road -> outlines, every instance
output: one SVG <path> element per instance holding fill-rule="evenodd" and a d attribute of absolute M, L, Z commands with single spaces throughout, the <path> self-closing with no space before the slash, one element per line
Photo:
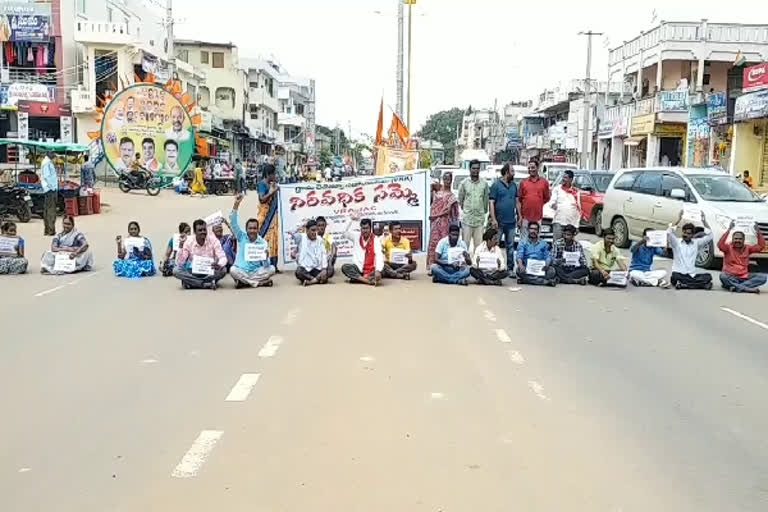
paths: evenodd
<path fill-rule="evenodd" d="M 0 344 L 0 510 L 12 512 L 67 511 L 445 511 L 764 511 L 768 509 L 768 307 L 768 298 L 713 292 L 682 292 L 647 289 L 610 290 L 576 286 L 483 288 L 433 285 L 421 271 L 412 282 L 389 282 L 376 289 L 342 283 L 303 289 L 288 274 L 278 277 L 273 289 L 235 290 L 230 281 L 217 291 L 183 291 L 173 279 L 117 280 L 111 272 L 115 236 L 135 217 L 158 249 L 179 222 L 229 208 L 231 198 L 130 197 L 108 191 L 106 214 L 76 219 L 95 249 L 96 272 L 62 278 L 39 275 L 37 257 L 28 276 L 2 278 L 2 340 Z M 32 256 L 40 253 L 46 243 L 39 220 L 19 227 Z M 246 216 L 257 211 L 248 198 L 243 206 Z"/>

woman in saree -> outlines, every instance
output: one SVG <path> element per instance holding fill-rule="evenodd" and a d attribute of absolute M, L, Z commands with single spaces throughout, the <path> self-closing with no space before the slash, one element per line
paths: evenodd
<path fill-rule="evenodd" d="M 427 255 L 427 264 L 429 269 L 434 262 L 436 247 L 440 240 L 448 236 L 450 226 L 458 222 L 459 214 L 458 200 L 451 190 L 453 176 L 451 172 L 445 172 L 442 176 L 443 186 L 437 185 L 437 190 L 433 190 L 430 212 L 430 236 Z"/>
<path fill-rule="evenodd" d="M 41 273 L 46 274 L 63 274 L 91 270 L 93 265 L 93 256 L 89 249 L 89 245 L 84 235 L 75 229 L 75 224 L 73 216 L 64 216 L 62 222 L 62 232 L 55 235 L 51 243 L 51 248 L 44 253 L 41 262 Z M 74 269 L 56 269 L 56 256 L 63 253 L 67 255 L 70 260 L 74 260 Z"/>
<path fill-rule="evenodd" d="M 194 169 L 194 176 L 190 188 L 192 194 L 199 194 L 203 195 L 207 194 L 207 189 L 204 183 L 204 179 L 203 172 L 202 168 L 198 167 Z"/>
<path fill-rule="evenodd" d="M 26 273 L 28 266 L 28 262 L 25 256 L 25 243 L 23 238 L 17 236 L 17 227 L 13 221 L 3 222 L 0 226 L 0 274 L 22 274 Z"/>
<path fill-rule="evenodd" d="M 278 193 L 279 188 L 277 184 L 276 171 L 274 165 L 268 164 L 264 166 L 264 178 L 258 184 L 257 190 L 260 202 L 258 217 L 260 228 L 259 234 L 268 243 L 270 264 L 275 267 L 277 273 L 281 273 L 278 268 L 279 240 Z"/>
<path fill-rule="evenodd" d="M 113 263 L 114 274 L 118 277 L 137 278 L 155 275 L 156 271 L 153 259 L 151 243 L 149 239 L 140 235 L 140 225 L 135 221 L 128 223 L 128 238 L 123 240 L 122 236 L 116 236 L 117 250 L 117 259 Z"/>

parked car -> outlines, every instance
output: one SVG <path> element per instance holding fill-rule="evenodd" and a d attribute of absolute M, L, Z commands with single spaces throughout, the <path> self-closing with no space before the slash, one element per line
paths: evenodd
<path fill-rule="evenodd" d="M 552 184 L 559 179 L 564 171 L 569 169 L 573 171 L 576 171 L 578 167 L 574 164 L 561 162 L 542 162 L 540 166 L 540 175 L 546 179 Z"/>
<path fill-rule="evenodd" d="M 768 237 L 768 203 L 734 177 L 712 169 L 659 167 L 655 168 L 632 168 L 617 172 L 604 195 L 602 221 L 602 228 L 612 227 L 616 234 L 616 242 L 619 247 L 628 247 L 631 241 L 641 239 L 643 230 L 647 227 L 660 230 L 677 221 L 680 211 L 687 207 L 697 208 L 703 212 L 714 234 L 714 242 L 701 249 L 697 259 L 697 266 L 712 268 L 716 257 L 722 257 L 722 253 L 717 248 L 717 241 L 728 228 L 732 219 L 745 216 L 754 218 L 763 234 Z M 768 249 L 755 257 L 768 259 Z M 748 234 L 747 243 L 755 243 L 755 236 Z M 702 222 L 694 222 L 698 231 L 703 231 Z"/>
<path fill-rule="evenodd" d="M 582 208 L 582 217 L 580 220 L 580 227 L 585 227 L 592 228 L 597 236 L 602 236 L 602 227 L 601 220 L 603 208 L 604 193 L 607 189 L 609 184 L 615 173 L 607 171 L 597 170 L 576 170 L 574 174 L 573 186 L 579 190 Z M 560 174 L 557 180 L 551 184 L 553 188 L 561 186 L 563 174 Z M 551 205 L 547 204 L 545 207 L 545 214 L 554 215 Z"/>

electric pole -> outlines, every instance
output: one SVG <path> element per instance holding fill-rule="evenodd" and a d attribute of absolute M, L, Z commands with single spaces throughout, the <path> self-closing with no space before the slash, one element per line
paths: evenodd
<path fill-rule="evenodd" d="M 398 42 L 397 59 L 396 92 L 396 104 L 397 114 L 402 120 L 404 113 L 403 93 L 404 89 L 404 71 L 403 67 L 404 57 L 404 5 L 402 0 L 396 0 L 398 5 L 397 17 L 398 23 Z"/>
<path fill-rule="evenodd" d="M 417 0 L 403 0 L 408 6 L 408 73 L 407 96 L 407 120 L 406 125 L 410 131 L 411 127 L 411 117 L 412 105 L 411 101 L 412 85 L 412 15 L 413 17 L 412 8 L 416 1 Z"/>
<path fill-rule="evenodd" d="M 591 70 L 592 48 L 592 37 L 603 35 L 603 33 L 595 32 L 590 30 L 580 32 L 579 35 L 587 36 L 587 54 L 586 75 L 584 91 L 584 113 L 583 111 L 584 122 L 582 146 L 582 153 L 579 166 L 583 169 L 588 169 L 590 161 L 589 156 L 592 143 L 591 137 L 587 137 L 590 133 L 589 127 L 590 123 L 590 110 Z"/>
<path fill-rule="evenodd" d="M 167 29 L 166 36 L 168 39 L 167 49 L 169 66 L 170 78 L 174 80 L 175 68 L 174 39 L 174 25 L 172 4 L 172 0 L 166 0 L 166 5 Z"/>

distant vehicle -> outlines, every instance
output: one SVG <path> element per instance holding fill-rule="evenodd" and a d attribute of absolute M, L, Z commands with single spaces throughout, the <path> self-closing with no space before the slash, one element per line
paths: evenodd
<path fill-rule="evenodd" d="M 444 172 L 448 171 L 455 172 L 461 168 L 455 165 L 438 165 L 433 168 L 430 173 L 431 179 L 439 181 L 437 182 L 442 182 L 442 176 Z"/>
<path fill-rule="evenodd" d="M 597 236 L 602 236 L 602 225 L 601 221 L 603 206 L 604 194 L 607 189 L 609 184 L 615 173 L 607 171 L 593 170 L 578 170 L 574 172 L 574 179 L 573 186 L 579 190 L 582 208 L 582 217 L 580 222 L 580 226 L 593 228 Z M 559 177 L 551 186 L 553 188 L 561 186 L 562 182 L 563 174 Z M 552 216 L 554 214 L 549 203 L 545 207 L 545 212 L 550 211 Z"/>
<path fill-rule="evenodd" d="M 491 165 L 491 161 L 488 155 L 484 150 L 479 150 L 469 149 L 462 152 L 460 162 L 460 168 L 468 170 L 470 162 L 474 160 L 479 160 L 481 167 L 481 171 L 485 170 Z"/>
<path fill-rule="evenodd" d="M 544 162 L 540 164 L 540 175 L 546 179 L 552 184 L 561 176 L 564 171 L 569 169 L 575 171 L 578 167 L 574 164 L 558 162 Z"/>
<path fill-rule="evenodd" d="M 620 247 L 628 247 L 631 241 L 640 239 L 645 228 L 666 230 L 669 224 L 676 222 L 681 210 L 695 208 L 704 214 L 714 234 L 714 241 L 699 251 L 696 264 L 701 267 L 713 268 L 716 257 L 723 257 L 717 246 L 717 241 L 729 227 L 732 220 L 738 217 L 754 218 L 764 236 L 768 236 L 768 204 L 763 199 L 734 177 L 713 169 L 670 167 L 651 168 L 632 168 L 619 171 L 611 181 L 605 194 L 602 221 L 602 228 L 612 227 L 616 234 L 616 244 Z M 761 253 L 753 255 L 754 258 L 768 259 L 768 248 Z M 757 237 L 747 232 L 747 243 L 755 243 Z M 703 230 L 701 221 L 691 220 L 699 231 Z"/>

